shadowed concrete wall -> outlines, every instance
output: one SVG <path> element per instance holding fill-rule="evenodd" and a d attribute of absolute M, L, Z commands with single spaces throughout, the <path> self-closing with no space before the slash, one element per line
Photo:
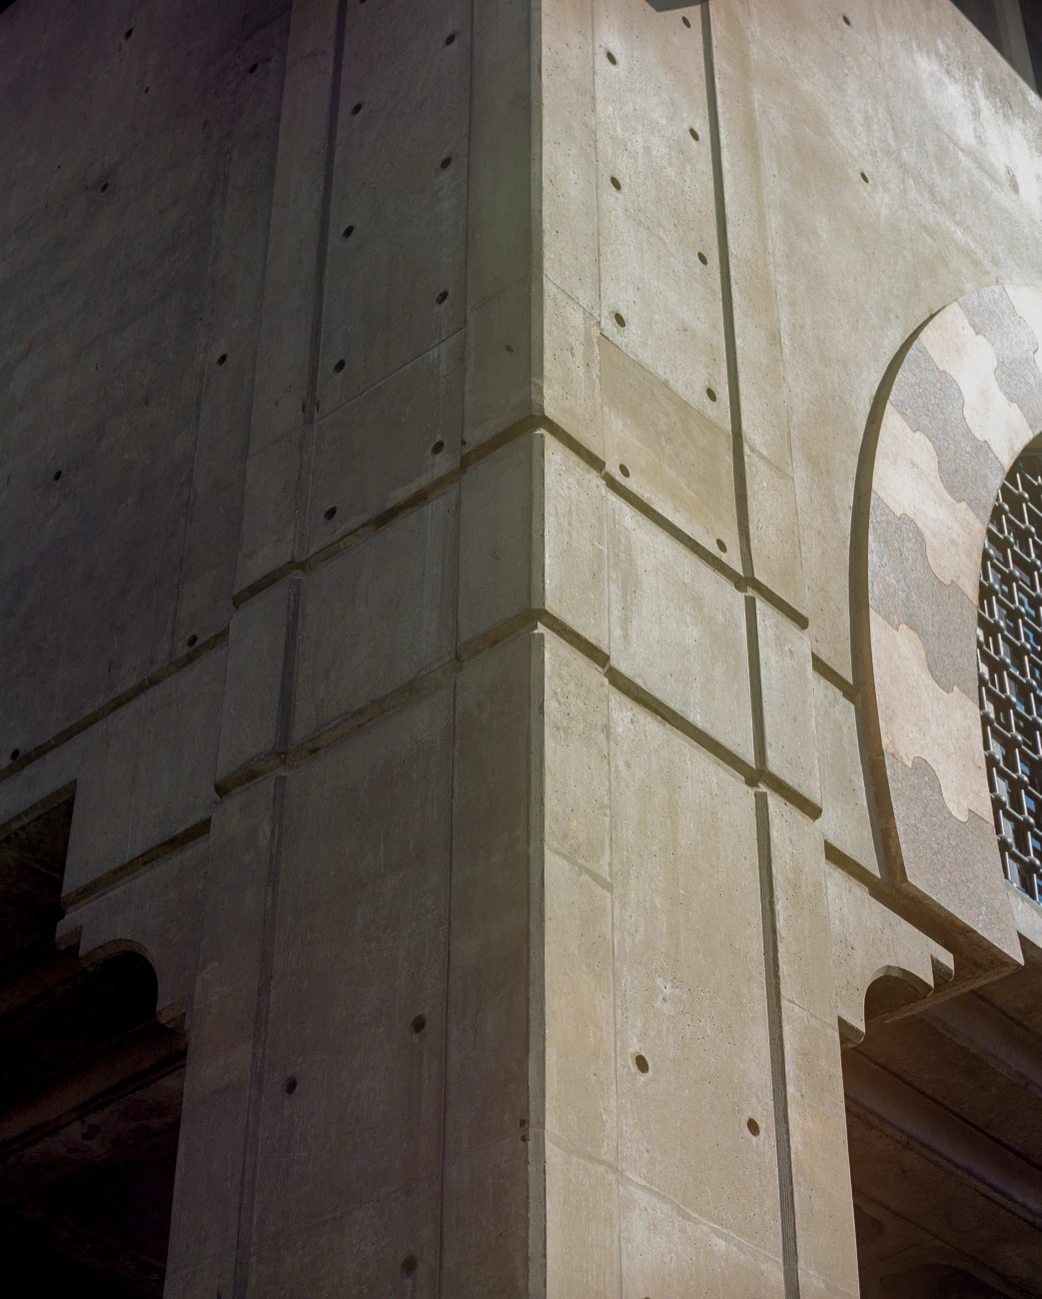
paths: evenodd
<path fill-rule="evenodd" d="M 290 5 L 49 5 L 21 0 L 0 17 L 0 102 L 22 127 L 0 143 L 7 174 L 0 228 L 0 355 L 5 384 L 0 822 L 21 818 L 76 782 L 60 939 L 84 956 L 134 941 L 157 966 L 160 1016 L 186 1015 L 189 1047 L 166 1293 L 172 1296 L 326 1294 L 855 1296 L 857 1272 L 839 1043 L 864 1034 L 864 990 L 880 971 L 898 972 L 920 997 L 963 973 L 955 932 L 894 899 L 877 843 L 858 715 L 849 582 L 856 474 L 874 397 L 900 346 L 932 313 L 984 283 L 1042 283 L 1037 217 L 1042 128 L 1038 100 L 947 0 L 753 3 L 721 0 L 659 12 L 643 0 L 296 0 Z"/>

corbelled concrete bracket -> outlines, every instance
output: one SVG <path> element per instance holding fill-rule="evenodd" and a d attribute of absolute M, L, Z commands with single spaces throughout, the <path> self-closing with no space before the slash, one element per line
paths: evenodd
<path fill-rule="evenodd" d="M 923 998 L 935 990 L 939 982 L 949 982 L 955 973 L 952 955 L 895 913 L 880 905 L 865 888 L 841 869 L 828 864 L 827 885 L 837 1012 L 840 1033 L 845 1045 L 857 1045 L 865 1036 L 865 996 L 873 982 L 887 976 L 899 978 Z"/>

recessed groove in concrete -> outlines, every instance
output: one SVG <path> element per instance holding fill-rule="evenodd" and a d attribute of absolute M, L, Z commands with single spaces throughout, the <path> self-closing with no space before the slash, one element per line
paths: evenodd
<path fill-rule="evenodd" d="M 630 679 L 609 664 L 606 673 L 609 684 L 643 708 L 678 731 L 743 778 L 748 783 L 756 783 L 757 772 L 744 760 Z"/>
<path fill-rule="evenodd" d="M 229 629 L 224 628 L 213 636 L 148 675 L 74 724 L 24 754 L 0 770 L 0 784 L 15 777 L 31 764 L 95 725 L 137 698 L 227 642 Z"/>
<path fill-rule="evenodd" d="M 812 652 L 812 667 L 814 671 L 842 694 L 849 702 L 858 703 L 857 692 L 853 684 L 843 677 L 825 661 L 816 654 Z"/>
<path fill-rule="evenodd" d="M 758 595 L 789 620 L 801 631 L 806 631 L 809 627 L 809 618 L 759 579 L 753 576 L 744 583 L 744 588 Z"/>
<path fill-rule="evenodd" d="M 769 802 L 766 793 L 759 791 L 755 794 L 756 840 L 759 869 L 762 938 L 774 1116 L 775 1140 L 779 1192 L 784 1282 L 786 1299 L 800 1299 L 799 1268 L 795 1214 L 795 1198 L 784 1039 L 775 894 L 770 836 Z"/>
<path fill-rule="evenodd" d="M 745 580 L 740 572 L 725 561 L 716 553 L 705 547 L 646 502 L 609 471 L 604 469 L 602 476 L 608 488 L 644 517 L 728 580 L 739 590 L 744 589 Z"/>
<path fill-rule="evenodd" d="M 87 903 L 111 891 L 173 853 L 208 835 L 210 831 L 211 817 L 206 817 L 124 863 L 112 868 L 93 880 L 71 891 L 62 897 L 62 904 L 67 914 L 77 910 Z"/>

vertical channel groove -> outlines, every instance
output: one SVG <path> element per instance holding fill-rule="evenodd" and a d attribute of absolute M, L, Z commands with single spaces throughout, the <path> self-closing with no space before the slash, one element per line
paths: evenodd
<path fill-rule="evenodd" d="M 754 794 L 768 1025 L 776 1143 L 785 1295 L 787 1299 L 799 1299 L 800 1291 L 790 1126 L 789 1121 L 775 903 L 768 794 L 759 789 Z"/>
<path fill-rule="evenodd" d="M 722 312 L 731 425 L 733 469 L 742 572 L 747 579 L 753 576 L 739 381 L 722 155 L 722 150 L 711 18 L 709 0 L 702 0 L 702 30 L 708 118 L 713 177 L 721 287 Z"/>
<path fill-rule="evenodd" d="M 785 1299 L 798 1299 L 800 1294 L 790 1127 L 789 1123 L 773 870 L 771 855 L 768 795 L 760 789 L 754 793 L 755 806 L 770 1058 L 774 1110 Z M 703 48 L 721 279 L 721 298 L 731 423 L 733 468 L 742 571 L 747 581 L 754 577 L 752 557 L 733 296 L 724 183 L 722 143 L 713 41 L 710 0 L 701 5 Z M 750 664 L 750 689 L 756 765 L 762 771 L 765 764 L 765 733 L 761 673 L 755 597 L 746 598 L 747 635 Z"/>

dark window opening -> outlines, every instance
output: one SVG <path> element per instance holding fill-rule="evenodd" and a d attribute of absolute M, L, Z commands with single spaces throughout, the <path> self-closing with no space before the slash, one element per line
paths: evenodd
<path fill-rule="evenodd" d="M 150 962 L 135 952 L 121 952 L 88 970 L 73 953 L 59 951 L 54 942 L 72 805 L 69 799 L 0 839 L 0 1240 L 5 1275 L 19 1293 L 48 1293 L 72 1284 L 82 1299 L 162 1296 L 184 1075 L 185 1036 L 155 1019 L 157 984 Z"/>
<path fill-rule="evenodd" d="M 953 0 L 956 6 L 1035 90 L 1042 86 L 1042 0 Z"/>

